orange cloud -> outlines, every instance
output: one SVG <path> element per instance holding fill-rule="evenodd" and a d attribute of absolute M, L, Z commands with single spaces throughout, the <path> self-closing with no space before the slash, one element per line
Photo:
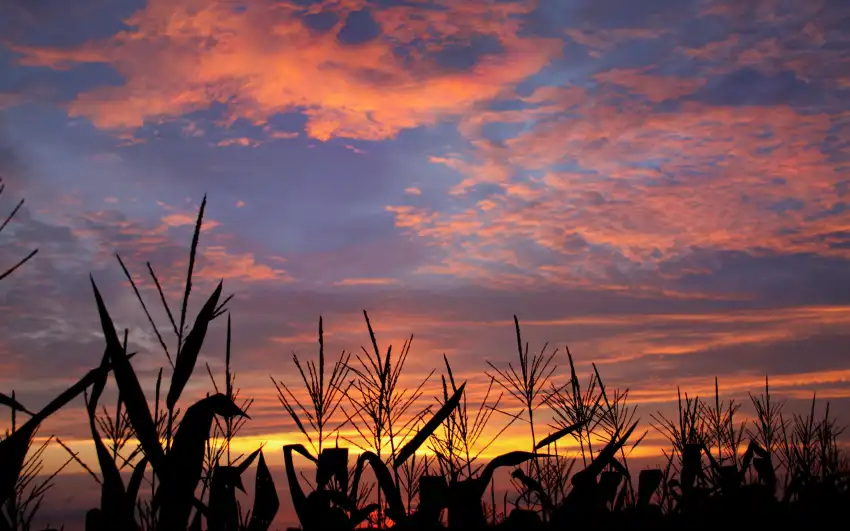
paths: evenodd
<path fill-rule="evenodd" d="M 278 140 L 283 139 L 292 139 L 300 137 L 300 132 L 276 131 L 272 130 L 266 127 L 264 130 L 270 138 Z"/>
<path fill-rule="evenodd" d="M 166 215 L 161 218 L 162 223 L 167 227 L 171 227 L 194 226 L 197 221 L 197 214 L 176 213 Z M 204 219 L 202 227 L 202 231 L 206 231 L 211 230 L 219 226 L 220 222 L 208 219 Z"/>
<path fill-rule="evenodd" d="M 288 282 L 294 279 L 283 269 L 276 269 L 266 265 L 257 263 L 253 253 L 229 253 L 223 246 L 210 246 L 205 248 L 203 255 L 206 263 L 196 274 L 198 278 L 204 278 L 209 280 L 228 279 L 247 281 L 265 281 Z"/>
<path fill-rule="evenodd" d="M 591 89 L 546 87 L 538 90 L 525 100 L 543 104 L 529 110 L 480 113 L 466 120 L 461 130 L 477 148 L 471 155 L 432 157 L 430 161 L 448 166 L 463 176 L 449 194 L 462 196 L 481 182 L 498 185 L 503 191 L 460 210 L 441 211 L 420 207 L 395 205 L 387 208 L 396 215 L 396 225 L 449 252 L 419 271 L 441 272 L 467 278 L 485 275 L 489 283 L 495 276 L 510 284 L 508 277 L 527 283 L 532 275 L 540 281 L 576 285 L 592 281 L 597 288 L 609 283 L 608 273 L 618 255 L 634 264 L 647 265 L 689 256 L 694 247 L 746 251 L 756 249 L 850 257 L 846 246 L 826 243 L 850 224 L 850 213 L 832 207 L 839 201 L 834 191 L 843 178 L 816 140 L 827 138 L 836 118 L 827 114 L 801 113 L 789 107 L 725 107 L 683 102 L 677 112 L 657 113 L 648 101 L 624 100 L 609 85 Z M 655 91 L 652 76 L 632 71 L 602 73 L 602 79 L 624 86 L 654 101 L 682 95 L 701 85 L 687 80 Z M 484 138 L 482 126 L 491 123 L 525 123 L 525 131 L 497 145 Z M 518 241 L 533 242 L 570 264 L 541 264 L 530 257 L 511 254 Z M 495 269 L 510 263 L 519 275 Z M 630 290 L 636 279 L 628 278 Z"/>
<path fill-rule="evenodd" d="M 255 147 L 260 145 L 260 141 L 253 139 L 245 137 L 236 138 L 224 139 L 216 143 L 217 146 L 222 147 L 234 146 L 249 147 Z"/>
<path fill-rule="evenodd" d="M 682 78 L 670 76 L 660 76 L 647 74 L 638 69 L 614 69 L 594 75 L 597 81 L 618 85 L 628 89 L 632 92 L 647 97 L 650 101 L 657 102 L 678 98 L 685 95 L 691 94 L 706 83 L 705 79 Z"/>
<path fill-rule="evenodd" d="M 297 6 L 250 1 L 244 10 L 236 13 L 228 2 L 187 0 L 150 0 L 145 8 L 138 11 L 125 21 L 130 28 L 103 42 L 91 42 L 70 50 L 15 45 L 24 65 L 69 68 L 76 64 L 92 62 L 112 64 L 126 79 L 125 85 L 97 88 L 79 95 L 69 106 L 69 115 L 86 117 L 100 128 L 123 130 L 140 127 L 145 121 L 156 121 L 207 108 L 212 102 L 227 102 L 232 120 L 241 117 L 261 125 L 275 113 L 301 110 L 308 116 L 307 135 L 320 140 L 342 137 L 376 140 L 392 137 L 402 129 L 435 123 L 444 117 L 460 114 L 493 97 L 539 70 L 560 53 L 561 40 L 516 37 L 520 24 L 516 16 L 531 8 L 516 4 L 494 4 L 481 0 L 461 3 L 445 1 L 445 10 L 419 10 L 405 5 L 376 10 L 375 17 L 384 30 L 381 38 L 355 46 L 339 44 L 334 31 L 319 35 L 302 24 Z M 505 53 L 485 57 L 468 72 L 444 72 L 423 57 L 414 70 L 407 69 L 393 53 L 394 47 L 425 38 L 430 51 L 439 50 L 441 39 L 468 40 L 474 31 L 498 35 Z M 343 3 L 337 11 L 343 17 L 354 8 Z M 436 31 L 440 38 L 428 37 Z"/>

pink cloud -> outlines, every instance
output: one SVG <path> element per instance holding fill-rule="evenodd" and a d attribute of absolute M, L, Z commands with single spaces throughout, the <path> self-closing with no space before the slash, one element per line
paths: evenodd
<path fill-rule="evenodd" d="M 391 278 L 381 278 L 376 277 L 372 278 L 348 278 L 335 282 L 334 285 L 347 286 L 382 286 L 396 284 L 399 280 Z"/>
<path fill-rule="evenodd" d="M 102 42 L 90 42 L 72 50 L 17 45 L 14 50 L 23 55 L 20 64 L 64 69 L 80 63 L 108 63 L 127 79 L 125 85 L 97 88 L 81 94 L 69 105 L 69 115 L 86 117 L 100 128 L 123 130 L 139 128 L 145 121 L 177 116 L 208 107 L 213 102 L 229 102 L 231 115 L 262 124 L 273 114 L 301 109 L 308 116 L 307 135 L 320 140 L 341 137 L 375 140 L 392 137 L 402 129 L 431 124 L 445 117 L 460 114 L 538 71 L 560 53 L 561 40 L 516 37 L 521 25 L 515 16 L 528 11 L 529 6 L 478 1 L 463 3 L 445 2 L 445 12 L 398 6 L 377 10 L 375 16 L 384 29 L 382 38 L 352 48 L 339 44 L 334 33 L 316 34 L 302 24 L 297 8 L 251 0 L 244 11 L 235 12 L 225 4 L 210 3 L 197 10 L 190 1 L 153 0 L 125 21 L 130 28 Z M 443 38 L 470 39 L 474 30 L 497 33 L 505 53 L 485 58 L 468 72 L 446 73 L 423 61 L 417 71 L 410 71 L 392 54 L 393 46 L 425 37 L 430 49 L 439 49 Z M 344 4 L 337 7 L 343 17 L 351 8 Z M 371 81 L 365 73 L 381 78 L 381 83 Z M 202 45 L 214 36 L 216 46 Z M 435 30 L 440 38 L 426 37 Z"/>

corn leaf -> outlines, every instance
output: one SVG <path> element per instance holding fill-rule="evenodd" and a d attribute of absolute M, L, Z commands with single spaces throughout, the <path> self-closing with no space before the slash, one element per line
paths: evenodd
<path fill-rule="evenodd" d="M 166 400 L 166 404 L 169 410 L 174 408 L 193 371 L 207 332 L 209 324 L 213 317 L 222 291 L 223 283 L 219 282 L 218 286 L 199 312 L 193 327 L 187 336 L 183 345 L 177 356 L 170 386 Z"/>
<path fill-rule="evenodd" d="M 248 527 L 248 531 L 267 531 L 275 517 L 280 505 L 273 479 L 265 462 L 262 452 L 260 452 L 260 457 L 258 463 L 256 476 L 254 502 L 251 519 Z"/>
<path fill-rule="evenodd" d="M 303 445 L 299 444 L 287 445 L 283 447 L 285 467 L 290 494 L 296 514 L 301 524 L 303 529 L 309 529 L 312 516 L 310 513 L 307 498 L 300 485 L 293 461 L 292 454 L 293 450 L 315 463 L 317 459 L 313 457 Z M 354 485 L 352 491 L 356 495 L 357 484 L 359 480 L 360 471 L 356 468 Z"/>
<path fill-rule="evenodd" d="M 77 382 L 59 395 L 40 411 L 35 414 L 22 426 L 8 437 L 0 441 L 0 506 L 14 493 L 14 487 L 20 475 L 31 439 L 43 420 L 67 404 L 100 379 L 104 371 L 108 371 L 110 367 L 93 369 Z"/>
<path fill-rule="evenodd" d="M 119 471 L 111 455 L 102 441 L 96 426 L 95 415 L 99 398 L 106 384 L 108 374 L 104 369 L 93 385 L 92 394 L 87 405 L 89 424 L 103 481 L 101 487 L 101 503 L 100 525 L 105 528 L 131 528 L 133 524 L 132 513 L 129 514 L 130 518 L 126 520 L 125 503 L 125 488 Z M 105 352 L 101 365 L 102 370 L 108 366 L 108 352 Z"/>
<path fill-rule="evenodd" d="M 448 417 L 460 402 L 466 383 L 464 382 L 434 415 L 414 436 L 400 451 L 397 455 L 393 464 L 394 468 L 400 467 L 434 432 Z"/>
<path fill-rule="evenodd" d="M 223 417 L 248 416 L 224 394 L 219 393 L 198 401 L 188 408 L 175 435 L 171 449 L 167 457 L 168 474 L 166 479 L 161 483 L 155 495 L 155 504 L 160 510 L 159 530 L 185 529 L 188 525 L 192 506 L 195 501 L 194 494 L 197 485 L 201 478 L 207 441 L 214 416 L 218 415 Z"/>
<path fill-rule="evenodd" d="M 387 505 L 386 514 L 397 524 L 403 521 L 406 515 L 400 492 L 393 480 L 388 468 L 384 463 L 376 454 L 367 451 L 361 454 L 358 459 L 357 466 L 360 470 L 366 461 L 370 465 L 379 487 L 383 491 Z"/>
<path fill-rule="evenodd" d="M 597 455 L 585 471 L 589 476 L 594 478 L 598 476 L 602 471 L 611 461 L 615 455 L 626 442 L 633 432 L 639 422 L 635 421 L 633 425 L 629 428 L 623 436 L 618 438 L 616 433 L 612 439 Z"/>
<path fill-rule="evenodd" d="M 663 471 L 659 469 L 648 469 L 640 471 L 638 482 L 638 507 L 645 507 L 649 506 L 652 497 L 663 481 Z"/>
<path fill-rule="evenodd" d="M 115 327 L 93 278 L 91 280 L 110 359 L 121 396 L 131 423 L 138 439 L 155 472 L 161 477 L 167 474 L 164 468 L 165 458 L 164 453 L 159 441 L 158 433 L 150 412 L 145 396 L 134 370 L 118 338 Z"/>
<path fill-rule="evenodd" d="M 588 422 L 588 420 L 584 420 L 566 427 L 551 434 L 543 439 L 535 446 L 535 450 L 538 450 L 551 444 L 581 428 Z"/>
<path fill-rule="evenodd" d="M 19 402 L 13 398 L 6 395 L 0 392 L 0 404 L 14 410 L 25 413 L 31 416 L 34 414 L 28 410 Z"/>

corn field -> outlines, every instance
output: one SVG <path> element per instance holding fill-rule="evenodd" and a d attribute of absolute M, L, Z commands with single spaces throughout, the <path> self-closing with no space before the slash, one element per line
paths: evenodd
<path fill-rule="evenodd" d="M 782 403 L 771 397 L 769 378 L 760 394 L 750 396 L 756 419 L 741 421 L 741 401 L 721 400 L 718 384 L 711 400 L 679 394 L 677 415 L 653 414 L 644 430 L 626 391 L 608 388 L 596 367 L 585 383 L 577 377 L 572 353 L 566 349 L 567 375 L 557 371 L 558 351 L 545 346 L 535 354 L 523 340 L 519 320 L 514 316 L 517 352 L 511 362 L 489 361 L 484 371 L 489 381 L 483 400 L 470 405 L 464 381 L 455 374 L 447 357 L 414 388 L 400 385 L 413 336 L 397 351 L 379 345 L 367 312 L 363 315 L 371 344 L 358 353 L 342 352 L 334 361 L 325 357 L 323 321 L 319 318 L 317 358 L 306 361 L 293 354 L 293 371 L 301 390 L 271 377 L 284 413 L 294 422 L 304 443 L 275 448 L 260 447 L 248 455 L 234 455 L 230 443 L 250 419 L 252 399 L 241 396 L 231 369 L 231 323 L 222 282 L 208 297 L 190 326 L 187 309 L 206 198 L 195 225 L 182 301 L 173 309 L 151 264 L 146 267 L 168 319 L 168 330 L 158 329 L 123 259 L 117 258 L 168 361 L 171 374 L 167 388 L 160 368 L 153 399 L 145 395 L 128 351 L 127 330 L 119 331 L 95 281 L 91 279 L 93 300 L 105 340 L 101 362 L 43 408 L 31 411 L 11 395 L 0 394 L 0 403 L 11 413 L 11 428 L 0 441 L 0 530 L 30 530 L 54 476 L 42 472 L 41 457 L 47 444 L 60 444 L 69 454 L 67 465 L 81 466 L 101 488 L 100 504 L 86 513 L 85 530 L 174 531 L 264 531 L 270 529 L 283 503 L 291 505 L 303 531 L 394 528 L 424 530 L 627 528 L 668 529 L 796 528 L 845 522 L 850 495 L 850 468 L 839 443 L 842 430 L 828 413 L 818 414 L 814 397 L 810 413 L 785 415 Z M 74 400 L 84 400 L 98 463 L 93 467 L 59 439 L 33 444 L 40 425 Z M 206 366 L 213 392 L 193 404 L 181 403 L 181 395 L 192 377 L 209 328 L 226 315 L 225 375 L 222 384 Z M 669 441 L 662 468 L 630 470 L 629 457 L 651 429 Z M 528 445 L 488 460 L 482 457 L 505 430 L 517 423 L 528 427 Z M 494 475 L 499 468 L 510 472 L 510 498 L 496 499 Z M 282 451 L 286 478 L 273 478 L 264 455 Z M 117 386 L 119 397 L 111 413 L 99 402 L 110 379 Z M 253 500 L 245 501 L 243 477 L 253 468 Z M 425 388 L 433 381 L 441 392 L 428 407 Z M 284 480 L 291 499 L 280 501 L 275 485 Z M 308 475 L 295 469 L 295 454 L 310 464 Z M 0 275 L 3 280 L 33 256 L 34 252 Z"/>

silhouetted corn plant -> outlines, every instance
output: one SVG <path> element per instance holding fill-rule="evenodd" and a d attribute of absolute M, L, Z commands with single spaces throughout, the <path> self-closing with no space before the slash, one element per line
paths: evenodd
<path fill-rule="evenodd" d="M 223 524 L 227 530 L 233 527 L 232 512 L 236 496 L 229 496 L 237 486 L 235 482 L 257 454 L 236 465 L 213 465 L 204 459 L 209 456 L 209 439 L 214 420 L 226 443 L 240 425 L 229 420 L 235 418 L 247 418 L 247 413 L 234 403 L 233 380 L 229 363 L 230 354 L 229 337 L 226 366 L 226 394 L 218 392 L 188 407 L 177 425 L 179 410 L 176 405 L 192 374 L 210 322 L 224 312 L 223 306 L 229 298 L 219 304 L 222 288 L 221 283 L 202 307 L 191 329 L 186 333 L 185 322 L 186 307 L 192 284 L 192 275 L 206 197 L 200 210 L 193 238 L 179 327 L 175 323 L 153 269 L 147 265 L 178 339 L 171 382 L 162 416 L 159 410 L 161 370 L 157 380 L 155 411 L 153 417 L 128 357 L 118 341 L 114 326 L 97 287 L 92 283 L 107 347 L 106 358 L 116 367 L 115 374 L 121 398 L 131 425 L 147 460 L 152 465 L 152 498 L 146 508 L 137 504 L 144 529 L 156 530 L 184 529 L 189 525 L 191 513 L 195 510 L 192 526 L 200 528 L 202 515 L 212 527 Z M 105 502 L 87 521 L 92 529 L 113 529 L 124 524 L 118 521 L 110 504 L 109 513 Z M 271 513 L 276 512 L 267 494 L 255 500 L 254 516 L 247 520 L 256 529 L 261 529 Z M 129 272 L 119 257 L 119 261 L 170 362 L 172 358 Z M 194 494 L 199 485 L 209 486 L 217 478 L 214 498 L 219 502 L 213 511 Z M 260 484 L 267 485 L 271 480 L 266 471 L 258 470 Z M 101 468 L 108 471 L 111 467 L 101 459 Z M 225 418 L 226 429 L 217 421 L 217 417 Z M 224 512 L 223 520 L 214 512 L 220 509 Z"/>
<path fill-rule="evenodd" d="M 627 431 L 627 426 L 638 424 L 634 418 L 638 407 L 627 403 L 629 390 L 615 389 L 610 399 L 603 380 L 595 364 L 593 364 L 594 372 L 604 403 L 604 408 L 599 416 L 599 425 L 608 440 L 614 440 L 621 434 Z M 614 509 L 620 510 L 627 504 L 633 505 L 637 503 L 637 499 L 628 468 L 628 455 L 636 449 L 648 434 L 646 430 L 642 435 L 636 438 L 632 444 L 628 446 L 628 453 L 624 444 L 619 449 L 620 461 L 615 457 L 611 458 L 609 465 L 608 485 L 612 483 L 613 479 L 619 477 L 625 481 L 617 497 L 608 500 Z"/>
<path fill-rule="evenodd" d="M 683 401 L 681 392 L 677 387 L 678 407 L 678 415 L 676 420 L 667 419 L 661 412 L 651 415 L 655 422 L 649 424 L 668 439 L 672 447 L 671 457 L 673 469 L 681 479 L 676 480 L 669 493 L 678 500 L 683 496 L 689 496 L 697 480 L 701 481 L 704 487 L 706 479 L 701 458 L 702 450 L 708 437 L 706 424 L 701 412 L 702 406 L 698 397 L 691 399 L 686 393 Z M 674 488 L 681 489 L 681 494 L 675 492 Z"/>
<path fill-rule="evenodd" d="M 441 473 L 451 481 L 472 477 L 484 466 L 476 464 L 482 453 L 487 451 L 497 438 L 503 434 L 517 419 L 518 415 L 508 414 L 510 420 L 504 424 L 483 444 L 479 445 L 483 434 L 494 413 L 499 411 L 504 393 L 499 393 L 495 399 L 491 400 L 495 379 L 491 377 L 485 394 L 472 419 L 468 407 L 468 393 L 464 390 L 461 402 L 442 425 L 440 430 L 431 437 L 430 449 L 436 455 L 436 461 Z M 459 391 L 448 359 L 444 354 L 444 361 L 446 368 L 446 375 L 442 376 L 442 398 L 436 400 L 441 405 L 448 403 L 451 395 Z"/>
<path fill-rule="evenodd" d="M 18 485 L 27 462 L 27 455 L 36 432 L 43 421 L 60 409 L 79 396 L 101 378 L 103 373 L 114 369 L 114 364 L 109 364 L 89 371 L 85 376 L 54 399 L 46 406 L 34 414 L 22 425 L 12 431 L 0 441 L 0 506 L 6 504 L 8 500 L 16 495 Z M 18 408 L 13 406 L 13 411 L 20 410 L 25 411 L 22 407 Z M 17 402 L 12 399 L 13 404 Z"/>
<path fill-rule="evenodd" d="M 561 389 L 547 390 L 550 378 L 557 369 L 557 365 L 552 362 L 559 349 L 554 350 L 549 354 L 545 353 L 549 343 L 545 343 L 539 354 L 533 355 L 529 358 L 529 346 L 527 341 L 524 348 L 518 318 L 514 315 L 519 364 L 517 369 L 509 361 L 507 370 L 500 369 L 488 360 L 487 363 L 496 375 L 484 372 L 521 404 L 527 417 L 527 422 L 529 426 L 533 453 L 537 450 L 537 440 L 535 429 L 534 412 L 549 402 L 551 395 Z M 537 459 L 532 459 L 529 463 L 527 474 L 536 480 L 541 477 L 540 467 Z"/>
<path fill-rule="evenodd" d="M 28 440 L 26 457 L 15 485 L 13 494 L 0 505 L 0 530 L 31 531 L 33 524 L 33 520 L 41 509 L 45 494 L 53 485 L 53 480 L 67 465 L 73 459 L 68 459 L 59 469 L 47 476 L 42 475 L 43 469 L 43 453 L 54 439 L 53 435 L 45 440 L 33 451 L 32 450 L 35 434 Z M 32 417 L 33 414 L 17 401 L 14 390 L 10 396 L 0 394 L 0 404 L 9 407 L 11 415 L 11 429 L 7 429 L 3 439 L 9 438 L 17 429 L 17 413 L 24 413 Z"/>
<path fill-rule="evenodd" d="M 423 395 L 423 388 L 433 373 L 433 369 L 415 389 L 399 388 L 399 381 L 412 344 L 412 335 L 405 341 L 397 358 L 393 360 L 391 344 L 386 350 L 386 354 L 382 355 L 367 312 L 363 310 L 373 350 L 371 354 L 362 346 L 363 355 L 355 355 L 359 366 L 348 366 L 354 378 L 344 392 L 352 412 L 343 407 L 339 408 L 346 417 L 346 425 L 351 425 L 361 441 L 340 435 L 341 438 L 363 451 L 371 451 L 386 463 L 396 463 L 392 468 L 393 483 L 398 486 L 400 482 L 398 469 L 408 456 L 400 460 L 400 448 L 413 437 L 417 426 L 431 411 L 431 406 L 426 406 L 412 413 L 411 409 Z M 382 497 L 386 492 L 379 488 L 377 521 L 381 521 L 383 508 Z"/>
<path fill-rule="evenodd" d="M 600 421 L 601 402 L 603 398 L 598 384 L 596 371 L 590 375 L 587 387 L 583 390 L 575 369 L 574 360 L 567 346 L 567 353 L 570 365 L 570 380 L 568 385 L 562 386 L 550 385 L 551 389 L 547 399 L 547 404 L 553 411 L 555 425 L 549 426 L 556 430 L 566 430 L 562 436 L 569 434 L 579 445 L 583 466 L 587 466 L 594 456 L 592 436 Z M 551 439 L 552 443 L 558 439 Z"/>
<path fill-rule="evenodd" d="M 787 421 L 780 415 L 781 441 L 780 450 L 785 466 L 785 479 L 783 500 L 787 503 L 793 500 L 811 505 L 817 500 L 823 503 L 836 503 L 835 495 L 848 490 L 847 468 L 842 469 L 841 454 L 836 437 L 843 431 L 829 415 L 829 404 L 827 403 L 823 418 L 817 418 L 816 410 L 816 397 L 813 396 L 809 413 L 804 416 L 793 413 L 791 420 Z"/>
<path fill-rule="evenodd" d="M 767 458 L 773 468 L 772 458 L 779 445 L 782 428 L 782 419 L 781 414 L 784 404 L 771 399 L 768 376 L 765 376 L 765 391 L 758 396 L 750 395 L 751 401 L 756 411 L 756 417 L 752 430 L 747 430 L 748 437 L 759 444 L 767 453 Z"/>
<path fill-rule="evenodd" d="M 718 380 L 715 376 L 715 399 L 714 404 L 704 403 L 701 413 L 705 421 L 710 438 L 709 447 L 716 450 L 716 460 L 721 465 L 725 465 L 727 461 L 736 466 L 739 464 L 739 450 L 745 433 L 746 421 L 742 421 L 738 426 L 734 420 L 735 414 L 741 409 L 741 404 L 732 398 L 727 402 L 720 399 Z"/>
<path fill-rule="evenodd" d="M 300 431 L 304 435 L 314 451 L 321 454 L 325 440 L 338 431 L 339 426 L 329 431 L 328 426 L 341 404 L 352 383 L 346 383 L 350 370 L 349 363 L 351 354 L 343 350 L 339 358 L 333 365 L 329 376 L 326 381 L 323 324 L 320 316 L 318 334 L 319 349 L 318 358 L 318 365 L 310 359 L 306 363 L 307 371 L 306 375 L 297 354 L 293 352 L 293 361 L 302 381 L 310 402 L 309 407 L 305 407 L 285 384 L 270 377 L 277 390 L 279 400 Z M 306 418 L 310 431 L 305 426 L 302 416 Z M 313 431 L 313 437 L 309 434 Z"/>
<path fill-rule="evenodd" d="M 359 456 L 352 475 L 348 474 L 348 450 L 343 448 L 324 448 L 316 458 L 302 445 L 288 445 L 284 447 L 284 458 L 290 490 L 297 515 L 304 530 L 321 529 L 337 530 L 352 529 L 365 520 L 381 526 L 391 523 L 400 525 L 409 519 L 403 500 L 400 468 L 406 471 L 406 485 L 409 505 L 419 487 L 413 487 L 412 480 L 416 475 L 415 453 L 459 405 L 465 387 L 463 383 L 431 418 L 414 432 L 416 426 L 409 428 L 401 441 L 405 444 L 396 450 L 396 445 L 391 445 L 392 474 L 386 463 L 377 453 L 365 450 Z M 376 370 L 381 367 L 373 382 L 367 374 L 361 372 L 358 377 L 367 380 L 361 383 L 368 399 L 379 400 L 384 404 L 371 404 L 374 408 L 362 407 L 367 413 L 359 413 L 359 419 L 383 419 L 387 424 L 386 429 L 369 426 L 370 433 L 393 433 L 392 423 L 400 418 L 394 415 L 394 409 L 404 411 L 410 406 L 404 389 L 395 395 L 398 378 L 409 348 L 408 341 L 395 369 L 390 362 L 390 349 L 385 359 L 374 363 Z M 316 476 L 315 487 L 309 495 L 304 493 L 295 470 L 292 452 L 296 452 L 316 464 Z M 379 488 L 378 503 L 364 505 L 359 484 L 365 464 L 370 465 Z M 379 352 L 367 315 L 366 317 L 375 350 Z M 410 395 L 416 399 L 421 393 L 417 391 Z M 412 464 L 405 469 L 405 465 L 409 460 Z M 372 386 L 379 381 L 381 386 Z"/>
<path fill-rule="evenodd" d="M 215 423 L 211 437 L 206 442 L 203 483 L 201 494 L 201 499 L 209 488 L 215 468 L 221 465 L 223 460 L 225 466 L 230 467 L 245 456 L 241 454 L 234 457 L 231 453 L 231 444 L 233 439 L 244 426 L 248 419 L 248 416 L 240 416 L 235 419 L 226 417 L 222 423 L 218 417 L 214 418 Z M 239 399 L 241 389 L 235 387 L 236 375 L 231 368 L 231 341 L 232 327 L 230 315 L 228 313 L 225 358 L 225 371 L 224 394 L 247 415 L 253 403 L 253 398 Z M 211 382 L 216 393 L 221 393 L 208 362 L 206 366 Z M 252 462 L 247 460 L 239 465 L 247 466 Z M 252 454 L 255 458 L 259 450 Z"/>

